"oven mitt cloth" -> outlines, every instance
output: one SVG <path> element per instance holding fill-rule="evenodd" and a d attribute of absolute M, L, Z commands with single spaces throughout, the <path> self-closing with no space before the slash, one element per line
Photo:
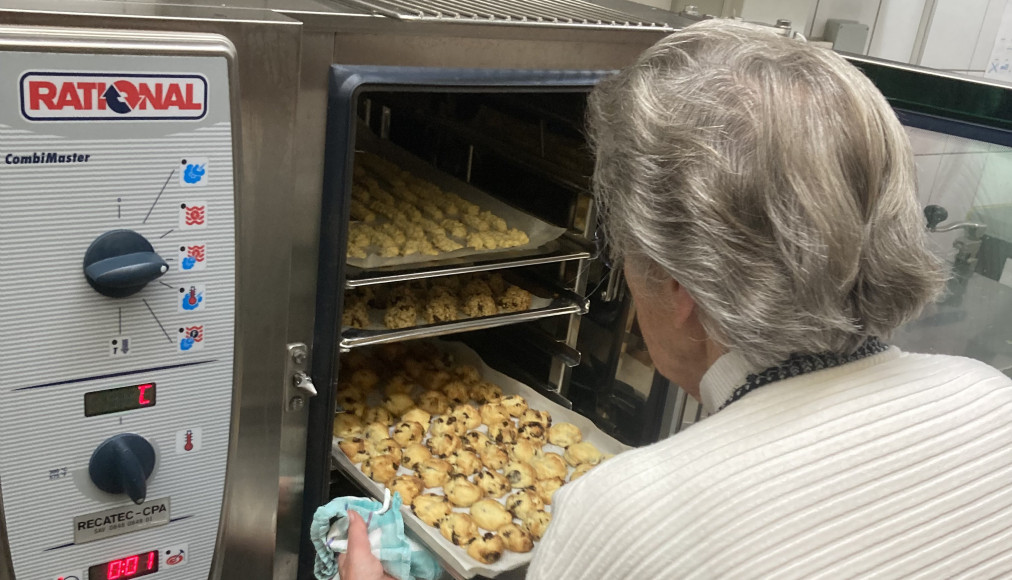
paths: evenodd
<path fill-rule="evenodd" d="M 380 502 L 364 498 L 354 497 L 337 498 L 316 510 L 310 529 L 311 540 L 316 550 L 314 573 L 318 580 L 339 579 L 336 552 L 343 553 L 347 551 L 348 510 L 355 510 L 367 524 L 372 552 L 381 562 L 386 573 L 400 580 L 420 579 L 425 580 L 434 580 L 441 576 L 442 570 L 435 558 L 423 547 L 406 536 L 401 511 L 402 500 L 399 493 L 394 493 L 388 510 L 381 514 L 375 513 L 383 507 Z"/>

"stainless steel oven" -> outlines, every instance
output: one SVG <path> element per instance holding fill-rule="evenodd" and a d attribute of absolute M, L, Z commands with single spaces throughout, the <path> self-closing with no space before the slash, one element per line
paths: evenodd
<path fill-rule="evenodd" d="M 96 0 L 48 1 L 2 0 L 0 15 L 0 285 L 6 297 L 0 359 L 0 491 L 3 495 L 1 578 L 105 578 L 149 575 L 170 578 L 310 578 L 313 554 L 305 532 L 313 510 L 336 494 L 365 493 L 335 462 L 331 431 L 348 380 L 341 363 L 368 349 L 438 338 L 464 344 L 492 368 L 593 422 L 597 429 L 630 446 L 645 445 L 678 430 L 694 411 L 679 390 L 654 372 L 620 275 L 602 257 L 587 180 L 593 165 L 583 134 L 584 99 L 596 81 L 684 22 L 672 14 L 617 0 L 602 4 L 524 0 L 503 5 L 471 0 L 312 0 L 212 3 Z M 1001 283 L 1001 196 L 974 193 L 970 203 L 924 197 L 959 220 L 987 224 L 989 235 L 966 225 L 940 251 L 956 242 L 963 300 L 939 305 L 896 337 L 902 347 L 975 356 L 1005 368 L 1008 288 Z M 1000 176 L 1010 141 L 1009 87 L 854 58 L 887 94 L 927 154 L 981 153 Z M 447 256 L 387 232 L 362 241 L 362 223 L 385 216 L 365 201 L 369 177 L 391 187 L 390 165 L 500 215 L 521 216 L 536 229 L 516 228 L 512 216 L 491 243 L 512 246 L 481 253 L 466 221 L 442 214 Z M 385 324 L 380 295 L 493 275 L 531 295 L 527 308 L 483 310 L 448 318 L 417 313 L 412 325 Z M 513 228 L 531 236 L 505 241 Z M 553 233 L 534 244 L 533 231 Z"/>

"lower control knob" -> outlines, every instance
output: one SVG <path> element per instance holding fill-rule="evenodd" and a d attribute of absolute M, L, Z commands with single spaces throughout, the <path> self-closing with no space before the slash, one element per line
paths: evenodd
<path fill-rule="evenodd" d="M 89 467 L 89 475 L 93 483 L 101 490 L 113 494 L 125 493 L 137 504 L 142 504 L 146 498 L 147 487 L 146 483 L 154 468 L 156 456 L 154 448 L 147 440 L 137 434 L 118 434 L 106 440 L 97 447 L 90 460 Z"/>

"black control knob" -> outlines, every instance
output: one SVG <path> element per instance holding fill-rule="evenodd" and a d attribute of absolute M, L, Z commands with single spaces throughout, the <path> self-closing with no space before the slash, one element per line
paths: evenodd
<path fill-rule="evenodd" d="M 86 252 L 83 263 L 85 276 L 92 288 L 103 295 L 115 298 L 127 297 L 140 291 L 150 282 L 154 281 L 168 271 L 168 264 L 154 250 L 152 246 L 142 235 L 130 230 L 115 230 L 104 233 L 94 240 Z"/>
<path fill-rule="evenodd" d="M 147 440 L 137 434 L 118 434 L 108 439 L 97 447 L 89 462 L 89 475 L 93 483 L 104 492 L 115 494 L 125 493 L 137 504 L 142 504 L 146 498 L 147 487 L 146 483 L 154 468 L 155 462 L 155 450 Z"/>
<path fill-rule="evenodd" d="M 933 230 L 937 226 L 948 218 L 948 212 L 944 207 L 937 205 L 929 205 L 924 208 L 924 214 L 927 221 L 927 226 L 929 230 Z"/>

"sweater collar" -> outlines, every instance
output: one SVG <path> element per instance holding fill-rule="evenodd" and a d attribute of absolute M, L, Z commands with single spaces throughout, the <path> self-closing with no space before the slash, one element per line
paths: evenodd
<path fill-rule="evenodd" d="M 736 389 L 745 383 L 748 375 L 760 370 L 750 363 L 737 352 L 731 351 L 720 356 L 705 373 L 700 382 L 700 398 L 705 411 L 709 414 L 715 413 L 733 394 Z"/>

